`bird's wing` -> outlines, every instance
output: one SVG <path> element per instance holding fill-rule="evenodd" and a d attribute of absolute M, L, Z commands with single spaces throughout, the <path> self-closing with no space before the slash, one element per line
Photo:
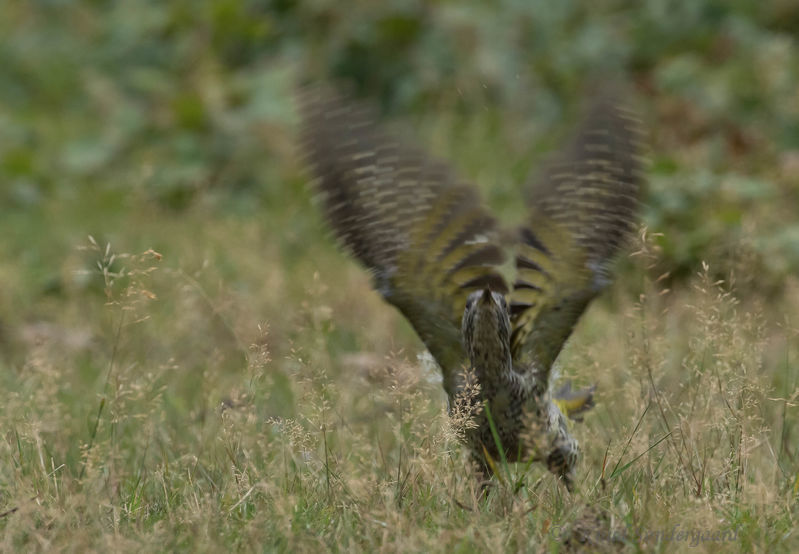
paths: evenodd
<path fill-rule="evenodd" d="M 519 231 L 515 262 L 517 272 L 511 295 L 512 334 L 511 346 L 516 367 L 535 367 L 543 384 L 547 383 L 552 365 L 587 305 L 610 281 L 609 264 L 633 231 L 643 179 L 642 159 L 639 152 L 641 133 L 637 119 L 619 104 L 617 94 L 605 90 L 592 103 L 583 121 L 569 145 L 528 187 L 529 218 Z"/>
<path fill-rule="evenodd" d="M 304 151 L 313 170 L 327 220 L 342 244 L 372 272 L 376 289 L 408 319 L 444 372 L 444 385 L 449 392 L 459 370 L 466 359 L 461 340 L 461 320 L 466 298 L 469 293 L 487 286 L 496 292 L 508 293 L 507 283 L 496 269 L 506 257 L 499 245 L 497 224 L 482 205 L 474 188 L 458 180 L 447 165 L 430 158 L 419 149 L 399 142 L 377 126 L 372 111 L 327 88 L 318 87 L 304 90 L 300 95 Z"/>

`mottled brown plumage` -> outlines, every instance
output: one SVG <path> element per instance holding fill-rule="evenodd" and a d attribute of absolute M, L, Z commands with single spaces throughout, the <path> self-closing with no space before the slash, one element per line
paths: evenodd
<path fill-rule="evenodd" d="M 527 186 L 530 218 L 516 231 L 503 231 L 480 201 L 475 188 L 458 179 L 449 167 L 380 130 L 371 111 L 324 86 L 302 91 L 303 147 L 313 170 L 327 220 L 342 244 L 373 273 L 375 288 L 408 319 L 442 369 L 445 390 L 453 403 L 464 386 L 465 375 L 472 370 L 481 386 L 480 399 L 487 405 L 500 438 L 502 453 L 496 445 L 484 410 L 477 414 L 477 427 L 466 437 L 473 454 L 488 473 L 500 453 L 512 461 L 536 458 L 570 483 L 579 450 L 549 385 L 553 363 L 586 306 L 610 281 L 609 264 L 631 234 L 642 183 L 638 122 L 619 106 L 615 95 L 607 91 L 594 101 L 570 145 Z M 566 390 L 575 413 L 591 406 L 591 390 L 579 394 Z M 498 268 L 511 257 L 516 273 L 510 287 Z"/>

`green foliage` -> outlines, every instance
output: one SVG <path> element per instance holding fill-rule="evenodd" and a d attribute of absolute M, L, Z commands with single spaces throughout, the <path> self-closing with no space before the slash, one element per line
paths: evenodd
<path fill-rule="evenodd" d="M 685 276 L 710 252 L 719 253 L 748 240 L 764 248 L 763 277 L 770 288 L 799 266 L 792 239 L 799 229 L 794 207 L 798 202 L 799 110 L 794 96 L 799 84 L 799 56 L 791 25 L 799 20 L 799 11 L 791 2 L 711 1 L 681 3 L 664 0 L 581 2 L 438 2 L 354 2 L 345 10 L 336 2 L 205 0 L 199 2 L 43 3 L 32 5 L 8 3 L 2 7 L 0 56 L 5 76 L 0 85 L 0 177 L 3 181 L 2 207 L 13 210 L 84 197 L 100 189 L 136 191 L 165 209 L 184 209 L 210 190 L 216 196 L 230 196 L 237 207 L 306 202 L 293 156 L 294 124 L 292 93 L 297 82 L 324 79 L 345 80 L 362 94 L 379 99 L 394 113 L 414 114 L 428 143 L 439 141 L 464 174 L 482 182 L 492 203 L 511 204 L 528 172 L 566 130 L 587 83 L 608 74 L 631 75 L 651 134 L 651 193 L 647 200 L 647 224 L 666 235 L 664 265 Z M 474 157 L 463 128 L 476 126 L 476 147 L 493 155 Z M 718 269 L 726 266 L 723 254 L 712 260 Z"/>

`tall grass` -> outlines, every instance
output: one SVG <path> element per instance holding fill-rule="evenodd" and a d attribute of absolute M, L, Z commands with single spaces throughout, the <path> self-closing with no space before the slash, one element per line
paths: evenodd
<path fill-rule="evenodd" d="M 24 363 L 1 372 L 6 396 L 0 419 L 4 432 L 0 470 L 2 550 L 114 550 L 451 551 L 567 551 L 584 548 L 669 551 L 693 548 L 716 551 L 791 549 L 799 488 L 795 443 L 796 330 L 769 317 L 780 312 L 737 298 L 733 277 L 719 282 L 705 266 L 688 287 L 664 291 L 664 279 L 646 277 L 659 252 L 647 236 L 634 259 L 643 280 L 623 282 L 589 312 L 560 360 L 561 373 L 582 382 L 599 382 L 599 405 L 575 430 L 584 450 L 574 494 L 570 494 L 539 465 L 513 464 L 484 491 L 459 440 L 470 420 L 472 402 L 467 399 L 448 417 L 442 388 L 418 353 L 420 347 L 354 270 L 337 271 L 327 286 L 319 274 L 306 277 L 304 289 L 267 322 L 253 322 L 259 307 L 246 308 L 258 292 L 236 291 L 219 279 L 218 269 L 207 265 L 192 273 L 150 250 L 140 255 L 118 254 L 93 240 L 78 256 L 89 285 L 71 300 L 81 304 L 51 317 L 51 324 L 27 330 Z M 623 292 L 626 287 L 641 290 L 636 300 Z M 785 312 L 797 302 L 786 298 Z"/>

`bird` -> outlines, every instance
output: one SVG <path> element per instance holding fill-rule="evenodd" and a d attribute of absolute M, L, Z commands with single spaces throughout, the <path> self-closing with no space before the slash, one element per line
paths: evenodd
<path fill-rule="evenodd" d="M 569 423 L 593 406 L 594 387 L 573 391 L 569 384 L 555 391 L 553 364 L 589 303 L 612 282 L 612 264 L 635 232 L 645 178 L 642 151 L 642 125 L 618 87 L 606 86 L 593 95 L 571 139 L 532 175 L 525 186 L 527 214 L 522 225 L 505 226 L 487 209 L 476 190 L 446 163 L 428 154 L 421 146 L 395 136 L 381 126 L 375 108 L 329 84 L 308 85 L 298 93 L 300 120 L 300 146 L 325 218 L 339 244 L 371 272 L 374 289 L 404 315 L 439 366 L 451 411 L 466 408 L 473 421 L 463 437 L 480 474 L 487 479 L 498 470 L 498 462 L 540 461 L 572 491 L 580 450 Z"/>

